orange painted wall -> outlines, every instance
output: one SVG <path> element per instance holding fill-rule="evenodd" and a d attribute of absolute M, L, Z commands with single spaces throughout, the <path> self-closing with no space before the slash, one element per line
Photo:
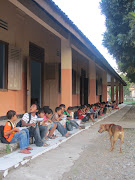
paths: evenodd
<path fill-rule="evenodd" d="M 72 69 L 62 69 L 61 72 L 61 103 L 66 105 L 68 108 L 68 106 L 72 106 Z"/>
<path fill-rule="evenodd" d="M 80 94 L 73 94 L 72 97 L 72 106 L 80 106 Z M 59 94 L 58 97 L 58 105 L 62 104 L 61 103 L 61 94 Z"/>
<path fill-rule="evenodd" d="M 0 91 L 0 102 L 1 100 L 0 107 L 0 116 L 5 116 L 8 110 L 14 110 L 18 113 L 16 114 L 21 114 L 26 112 L 26 108 L 27 104 L 25 103 L 27 102 L 26 99 L 26 85 L 25 76 L 23 72 L 22 79 L 22 89 L 19 91 L 13 91 L 9 90 L 4 92 L 2 91 Z"/>
<path fill-rule="evenodd" d="M 91 104 L 95 104 L 93 103 L 97 102 L 96 95 L 96 80 L 94 79 L 90 79 L 89 82 L 89 96 L 88 103 Z"/>

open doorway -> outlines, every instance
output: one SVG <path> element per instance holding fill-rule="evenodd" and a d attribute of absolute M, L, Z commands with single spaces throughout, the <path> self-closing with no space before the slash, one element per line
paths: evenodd
<path fill-rule="evenodd" d="M 42 48 L 30 42 L 29 45 L 29 57 L 27 63 L 27 111 L 29 111 L 29 106 L 30 108 L 31 104 L 35 103 L 41 106 L 43 105 L 44 93 L 43 95 L 44 89 L 43 91 L 44 85 L 44 80 L 43 76 L 44 68 L 44 56 L 45 52 L 44 48 Z"/>
<path fill-rule="evenodd" d="M 86 71 L 82 69 L 81 70 L 80 85 L 80 103 L 81 105 L 88 104 L 88 78 L 86 78 Z"/>
<path fill-rule="evenodd" d="M 41 74 L 42 70 L 41 66 L 41 62 L 35 61 L 36 60 L 31 60 L 31 104 L 35 103 L 41 106 Z"/>

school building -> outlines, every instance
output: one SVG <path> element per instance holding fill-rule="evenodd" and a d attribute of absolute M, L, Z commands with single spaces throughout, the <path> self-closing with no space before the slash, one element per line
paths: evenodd
<path fill-rule="evenodd" d="M 113 69 L 102 55 L 86 37 L 74 24 L 55 4 L 52 0 L 0 0 L 0 117 L 5 116 L 8 110 L 15 110 L 18 114 L 22 114 L 29 110 L 30 104 L 36 102 L 42 106 L 49 106 L 54 110 L 55 107 L 62 103 L 66 104 L 66 106 L 79 106 L 82 104 L 94 103 L 103 101 L 107 101 L 107 86 L 111 86 L 111 100 L 113 101 L 115 96 L 118 103 L 123 103 L 123 88 L 126 84 L 118 74 Z M 116 94 L 114 97 L 114 88 L 116 85 Z"/>

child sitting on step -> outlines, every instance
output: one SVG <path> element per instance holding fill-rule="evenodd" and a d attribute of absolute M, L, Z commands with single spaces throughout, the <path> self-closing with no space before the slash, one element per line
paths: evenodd
<path fill-rule="evenodd" d="M 52 122 L 51 117 L 53 115 L 53 111 L 52 110 L 48 108 L 48 110 L 47 108 L 45 113 L 44 110 L 45 109 L 40 108 L 37 114 L 39 118 L 43 118 L 43 122 L 41 122 L 41 125 L 47 126 L 47 132 L 45 136 L 45 138 L 54 139 L 56 138 L 53 136 L 54 132 L 57 127 L 57 125 Z"/>
<path fill-rule="evenodd" d="M 28 129 L 26 129 L 20 130 L 18 126 L 17 128 L 15 123 L 14 123 L 17 119 L 16 112 L 12 110 L 11 110 L 7 112 L 7 118 L 10 120 L 6 122 L 4 129 L 4 136 L 8 142 L 13 143 L 19 142 L 20 144 L 20 149 L 19 153 L 23 153 L 27 154 L 32 153 L 29 151 L 33 149 L 30 147 L 29 146 L 29 133 Z"/>

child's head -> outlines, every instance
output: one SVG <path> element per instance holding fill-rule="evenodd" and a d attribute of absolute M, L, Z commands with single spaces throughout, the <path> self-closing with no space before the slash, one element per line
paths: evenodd
<path fill-rule="evenodd" d="M 88 107 L 85 109 L 90 110 L 91 106 L 90 104 L 85 105 Z"/>
<path fill-rule="evenodd" d="M 41 108 L 40 108 L 37 114 L 39 117 L 39 118 L 43 118 L 45 114 L 43 109 Z"/>
<path fill-rule="evenodd" d="M 39 105 L 35 104 L 32 104 L 30 108 L 30 113 L 37 113 L 38 112 L 40 108 Z"/>
<path fill-rule="evenodd" d="M 65 106 L 66 105 L 62 104 L 59 106 L 61 108 L 62 114 L 65 110 Z"/>
<path fill-rule="evenodd" d="M 95 105 L 91 104 L 90 108 L 93 108 L 94 106 Z"/>
<path fill-rule="evenodd" d="M 84 112 L 86 109 L 85 105 L 82 105 L 81 108 Z"/>
<path fill-rule="evenodd" d="M 46 112 L 49 108 L 49 106 L 44 106 L 43 108 L 45 114 Z"/>
<path fill-rule="evenodd" d="M 62 111 L 60 107 L 56 107 L 55 110 L 55 111 L 58 115 L 62 115 L 61 114 Z"/>
<path fill-rule="evenodd" d="M 72 107 L 68 107 L 68 109 L 67 110 L 69 114 L 73 112 L 73 108 Z"/>
<path fill-rule="evenodd" d="M 45 114 L 48 119 L 50 119 L 53 113 L 52 109 L 47 109 Z"/>
<path fill-rule="evenodd" d="M 16 112 L 12 110 L 11 110 L 7 112 L 7 118 L 10 120 L 16 121 L 17 119 Z"/>

